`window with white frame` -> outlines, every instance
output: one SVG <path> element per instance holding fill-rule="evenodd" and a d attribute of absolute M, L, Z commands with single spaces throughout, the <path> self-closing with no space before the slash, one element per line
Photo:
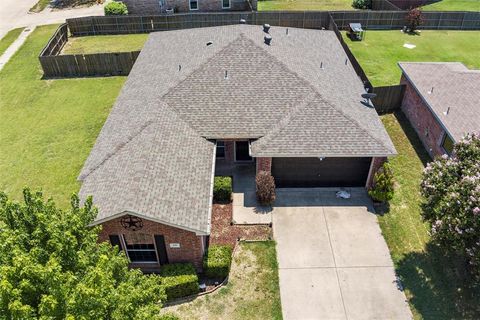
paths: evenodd
<path fill-rule="evenodd" d="M 224 159 L 225 157 L 225 142 L 223 141 L 217 141 L 216 150 L 216 158 L 220 159 Z"/>
<path fill-rule="evenodd" d="M 230 5 L 230 0 L 221 0 L 222 2 L 222 7 L 223 9 L 227 9 L 230 8 L 231 4 Z"/>
<path fill-rule="evenodd" d="M 122 235 L 124 243 L 125 250 L 129 259 L 133 263 L 158 263 L 158 260 L 155 246 L 152 235 L 140 234 L 134 235 Z"/>
<path fill-rule="evenodd" d="M 198 10 L 199 8 L 198 4 L 198 0 L 189 0 L 190 10 Z"/>

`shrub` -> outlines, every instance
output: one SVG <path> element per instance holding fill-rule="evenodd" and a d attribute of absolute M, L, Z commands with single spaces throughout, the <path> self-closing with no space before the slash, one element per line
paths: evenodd
<path fill-rule="evenodd" d="M 373 186 L 369 189 L 368 193 L 375 201 L 382 202 L 386 202 L 392 199 L 394 192 L 394 188 L 393 173 L 389 163 L 385 162 L 379 170 L 375 174 L 373 182 Z"/>
<path fill-rule="evenodd" d="M 445 249 L 450 250 L 463 255 L 468 263 L 468 269 L 476 281 L 470 282 L 480 284 L 480 243 L 479 239 L 480 231 L 480 135 L 469 134 L 454 146 L 453 155 L 449 157 L 445 155 L 428 164 L 424 170 L 421 191 L 425 201 L 422 205 L 422 217 L 431 224 L 431 233 L 434 239 L 443 244 Z"/>
<path fill-rule="evenodd" d="M 105 5 L 104 10 L 105 15 L 126 15 L 128 14 L 128 10 L 126 5 L 122 2 L 112 1 Z"/>
<path fill-rule="evenodd" d="M 421 10 L 418 8 L 414 8 L 410 10 L 409 11 L 406 16 L 406 20 L 409 32 L 413 32 L 422 24 L 424 19 Z"/>
<path fill-rule="evenodd" d="M 268 172 L 264 171 L 260 171 L 256 177 L 256 193 L 257 199 L 261 205 L 272 205 L 275 200 L 275 182 L 273 176 Z"/>
<path fill-rule="evenodd" d="M 222 245 L 213 245 L 208 248 L 208 252 L 204 258 L 204 271 L 207 277 L 214 278 L 224 278 L 228 276 L 229 271 L 232 259 L 232 249 L 230 246 Z"/>
<path fill-rule="evenodd" d="M 214 200 L 217 202 L 227 202 L 231 201 L 232 187 L 232 179 L 231 177 L 223 176 L 219 176 L 214 178 L 214 188 L 213 192 Z"/>
<path fill-rule="evenodd" d="M 162 283 L 165 287 L 165 291 L 168 300 L 191 295 L 198 293 L 199 287 L 198 276 L 192 264 L 188 263 L 178 263 L 176 264 L 170 264 L 162 266 L 160 274 L 162 278 Z"/>
<path fill-rule="evenodd" d="M 353 0 L 352 4 L 352 8 L 353 7 L 357 9 L 371 9 L 372 4 L 371 1 L 372 0 Z"/>

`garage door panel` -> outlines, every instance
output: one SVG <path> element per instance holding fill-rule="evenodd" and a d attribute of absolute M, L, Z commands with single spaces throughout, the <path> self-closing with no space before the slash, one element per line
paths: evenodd
<path fill-rule="evenodd" d="M 273 158 L 272 165 L 272 174 L 275 178 L 277 187 L 354 187 L 365 186 L 371 162 L 371 158 L 330 158 L 326 157 L 322 161 L 318 158 Z"/>

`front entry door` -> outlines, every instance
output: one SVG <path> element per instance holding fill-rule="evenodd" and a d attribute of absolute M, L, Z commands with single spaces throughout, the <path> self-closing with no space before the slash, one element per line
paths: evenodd
<path fill-rule="evenodd" d="M 252 157 L 249 154 L 249 141 L 235 141 L 235 161 L 252 161 Z"/>

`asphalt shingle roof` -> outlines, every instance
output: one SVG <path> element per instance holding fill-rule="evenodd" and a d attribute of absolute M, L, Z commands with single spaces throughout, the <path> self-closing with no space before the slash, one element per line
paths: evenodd
<path fill-rule="evenodd" d="M 427 103 L 431 110 L 449 133 L 454 141 L 459 141 L 466 133 L 479 132 L 480 128 L 480 70 L 470 70 L 461 63 L 457 62 L 436 63 L 430 62 L 429 63 L 401 62 L 399 66 L 418 92 Z"/>
<path fill-rule="evenodd" d="M 362 83 L 356 75 L 334 33 L 329 31 L 288 28 L 272 27 L 270 33 L 273 39 L 270 47 L 263 43 L 264 34 L 260 26 L 236 25 L 152 33 L 140 54 L 79 176 L 83 183 L 80 194 L 84 197 L 92 194 L 100 212 L 97 218 L 97 223 L 124 212 L 131 212 L 158 221 L 203 233 L 209 233 L 210 200 L 214 147 L 207 139 L 243 138 L 258 139 L 252 145 L 252 156 L 385 156 L 394 154 L 395 150 L 374 109 L 361 104 Z"/>

